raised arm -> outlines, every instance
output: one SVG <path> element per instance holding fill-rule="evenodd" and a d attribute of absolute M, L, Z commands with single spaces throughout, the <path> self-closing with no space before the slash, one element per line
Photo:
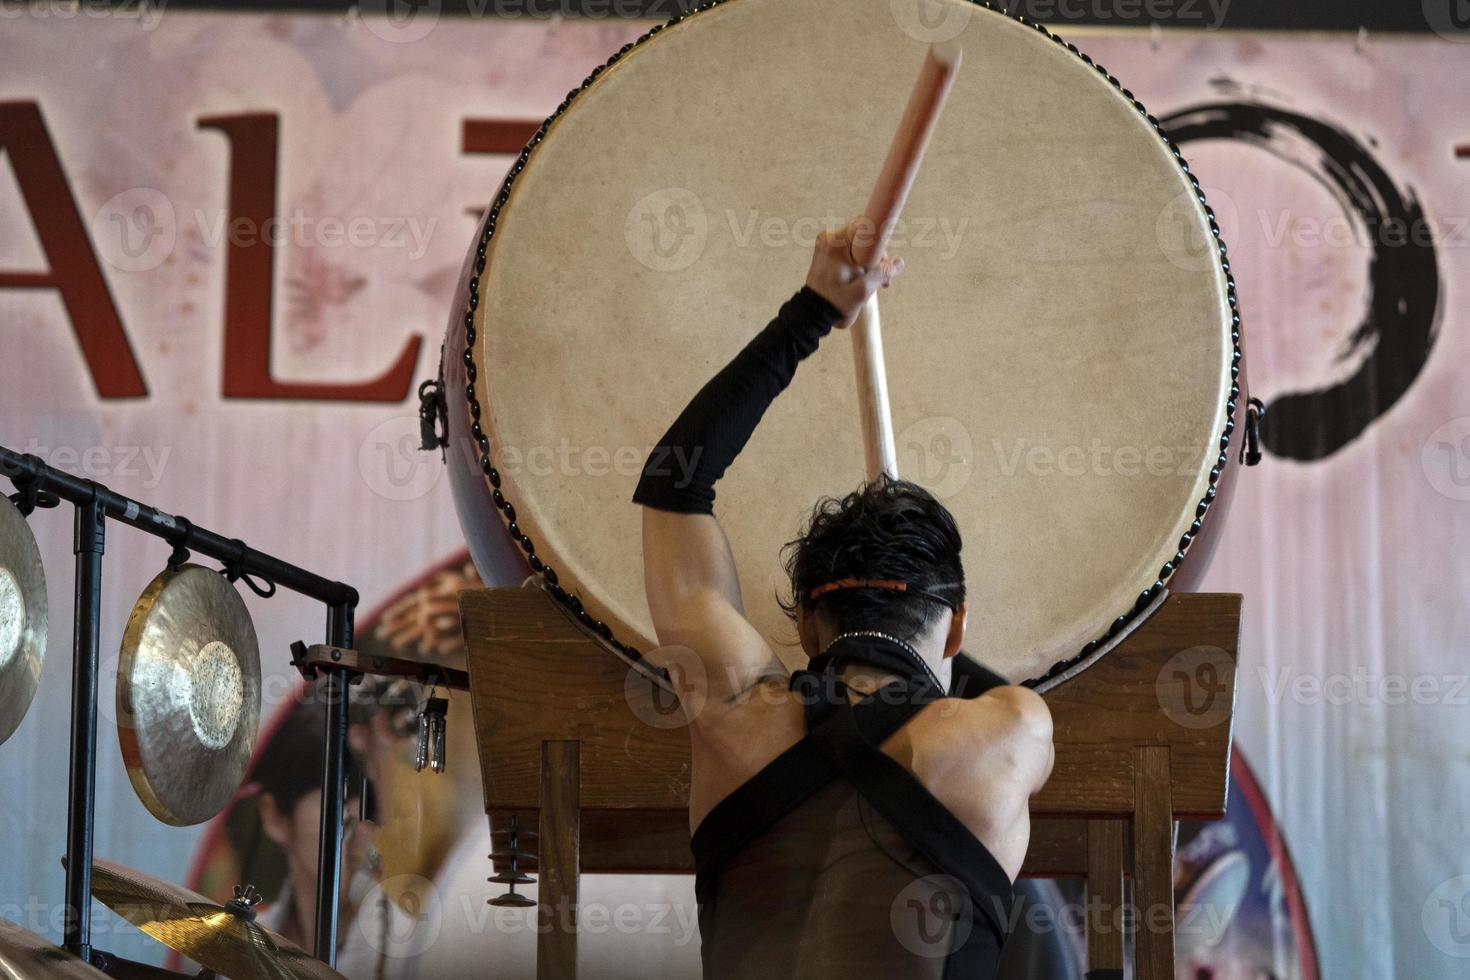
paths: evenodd
<path fill-rule="evenodd" d="M 789 385 L 799 364 L 834 326 L 847 325 L 870 295 L 902 269 L 901 261 L 865 271 L 850 264 L 850 240 L 857 230 L 851 227 L 819 238 L 806 285 L 783 305 L 777 317 L 696 395 L 649 456 L 633 499 L 643 506 L 643 549 L 646 593 L 659 644 L 690 649 L 705 668 L 708 704 L 735 699 L 767 676 L 784 676 L 784 669 L 762 637 L 744 618 L 737 572 L 727 540 L 714 515 L 715 484 L 743 448 L 773 400 Z"/>

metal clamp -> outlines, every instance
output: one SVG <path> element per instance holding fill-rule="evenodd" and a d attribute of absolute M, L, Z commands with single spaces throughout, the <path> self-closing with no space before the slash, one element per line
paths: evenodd
<path fill-rule="evenodd" d="M 325 644 L 308 645 L 298 640 L 291 645 L 292 655 L 291 665 L 297 668 L 307 680 L 315 679 L 319 669 L 325 668 L 354 674 L 405 678 L 417 681 L 429 687 L 440 686 L 458 690 L 469 690 L 468 672 L 435 664 L 378 655 L 369 655 L 357 650 Z"/>
<path fill-rule="evenodd" d="M 59 494 L 41 488 L 41 477 L 47 465 L 34 455 L 24 455 L 13 461 L 8 459 L 0 461 L 0 476 L 10 479 L 16 491 L 8 497 L 17 506 L 23 517 L 29 517 L 36 508 L 54 508 L 62 502 Z"/>
<path fill-rule="evenodd" d="M 421 443 L 419 448 L 423 451 L 439 450 L 443 459 L 448 443 L 448 428 L 447 407 L 441 374 L 440 378 L 430 379 L 421 383 L 418 389 L 420 403 L 419 412 Z"/>
<path fill-rule="evenodd" d="M 1248 399 L 1246 417 L 1246 435 L 1245 444 L 1242 448 L 1241 459 L 1247 467 L 1260 464 L 1263 455 L 1260 446 L 1260 435 L 1261 425 L 1267 411 L 1267 405 L 1258 398 L 1252 397 Z"/>

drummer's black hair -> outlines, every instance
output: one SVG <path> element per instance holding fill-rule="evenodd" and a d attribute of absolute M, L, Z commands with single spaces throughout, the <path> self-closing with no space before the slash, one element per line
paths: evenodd
<path fill-rule="evenodd" d="M 809 615 L 821 610 L 839 631 L 878 630 L 912 642 L 945 607 L 958 608 L 966 598 L 959 529 L 949 510 L 927 490 L 911 482 L 882 476 L 840 499 L 826 498 L 818 502 L 802 534 L 783 548 L 792 593 L 781 605 L 792 618 L 803 605 Z M 908 593 L 888 588 L 842 588 L 811 599 L 812 590 L 843 579 L 892 580 L 908 584 Z"/>

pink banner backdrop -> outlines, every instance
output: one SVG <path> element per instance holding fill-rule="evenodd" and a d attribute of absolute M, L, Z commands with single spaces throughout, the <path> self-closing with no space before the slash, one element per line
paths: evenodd
<path fill-rule="evenodd" d="M 120 15 L 48 7 L 3 11 L 0 63 L 0 441 L 356 585 L 372 606 L 464 546 L 439 458 L 417 452 L 416 383 L 433 374 L 453 283 L 479 214 L 523 139 L 595 65 L 648 26 L 629 22 L 190 14 L 147 8 Z M 1470 776 L 1466 635 L 1470 637 L 1470 297 L 1470 104 L 1463 98 L 1470 48 L 1453 39 L 1077 31 L 1072 39 L 1120 78 L 1179 138 L 1224 225 L 1245 319 L 1253 392 L 1270 401 L 1263 466 L 1242 475 L 1232 520 L 1205 587 L 1247 595 L 1231 820 L 1181 834 L 1179 888 L 1230 909 L 1229 920 L 1181 941 L 1180 977 L 1457 978 L 1470 962 L 1470 847 L 1463 832 Z M 57 510 L 33 518 L 48 570 L 52 641 L 35 708 L 0 753 L 6 859 L 0 865 L 0 914 L 56 938 L 61 924 L 71 592 L 70 519 Z M 120 529 L 108 541 L 97 854 L 178 881 L 199 861 L 204 831 L 155 823 L 130 791 L 112 729 L 116 652 L 130 605 L 168 556 L 162 542 Z M 246 596 L 260 633 L 268 717 L 292 696 L 287 644 L 321 635 L 320 611 L 303 600 Z M 598 939 L 609 974 L 686 976 L 698 949 L 673 916 L 669 938 Z M 533 937 L 502 935 L 483 917 L 441 935 L 494 976 L 522 976 Z M 607 902 L 687 904 L 688 883 L 609 884 Z M 99 946 L 157 961 L 156 950 L 105 911 L 96 913 Z M 1016 447 L 974 445 L 975 464 L 1004 465 Z M 395 953 L 397 976 L 413 976 L 420 961 Z M 457 868 L 478 881 L 472 848 Z M 739 233 L 715 215 L 707 234 Z"/>

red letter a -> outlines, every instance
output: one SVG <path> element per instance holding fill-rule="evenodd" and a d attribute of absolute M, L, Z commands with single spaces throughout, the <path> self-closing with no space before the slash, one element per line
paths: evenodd
<path fill-rule="evenodd" d="M 36 102 L 0 102 L 0 151 L 8 155 L 25 205 L 35 228 L 49 267 L 45 272 L 0 271 L 0 288 L 44 288 L 58 290 L 100 397 L 109 398 L 146 396 L 147 389 L 120 318 Z"/>

